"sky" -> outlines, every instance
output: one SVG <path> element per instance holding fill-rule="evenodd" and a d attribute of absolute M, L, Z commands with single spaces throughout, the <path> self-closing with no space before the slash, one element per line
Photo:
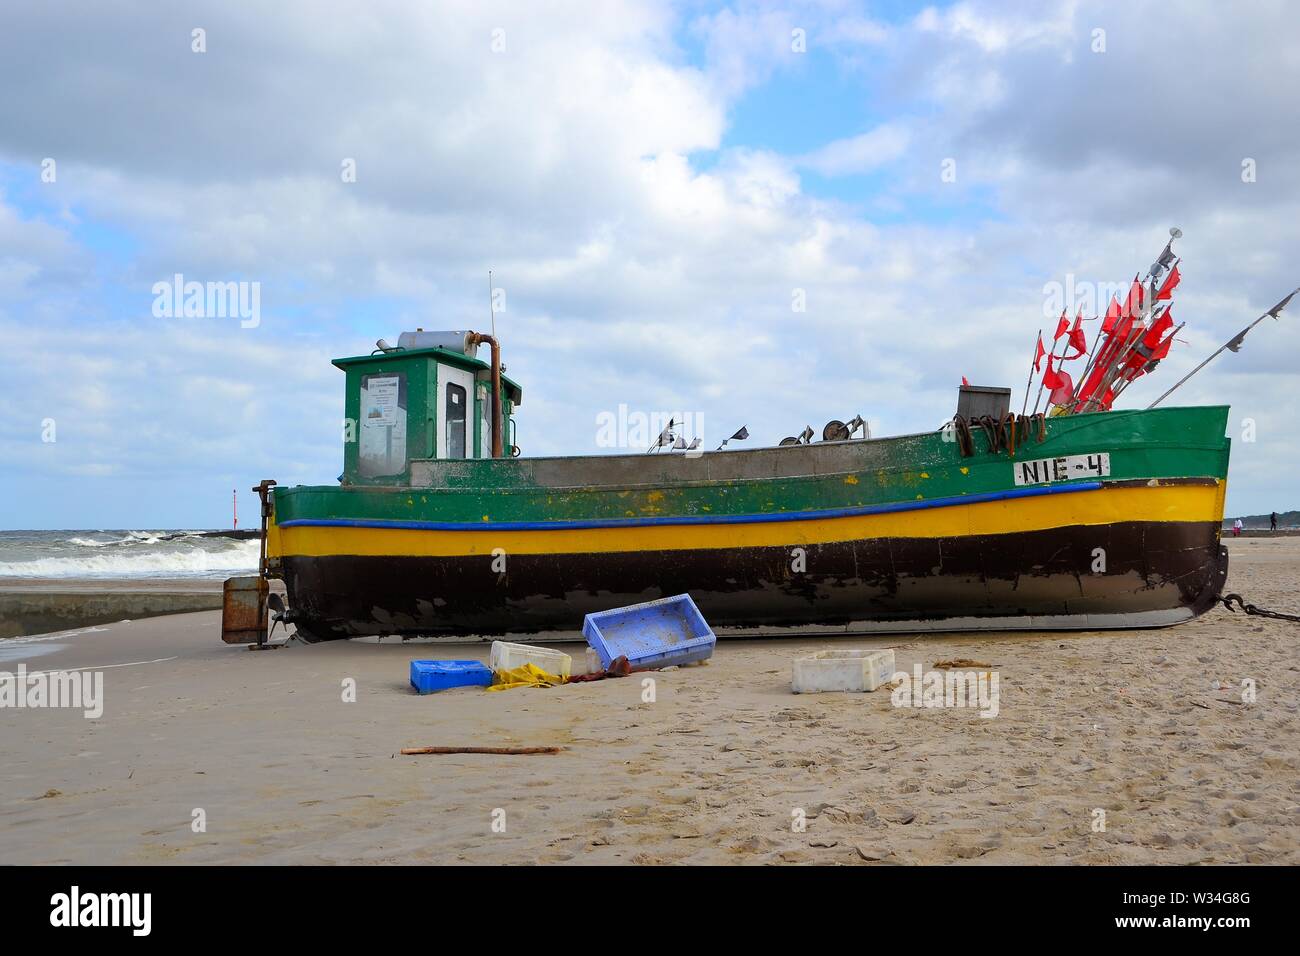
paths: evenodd
<path fill-rule="evenodd" d="M 488 269 L 499 306 L 495 319 L 509 375 L 523 386 L 517 440 L 525 455 L 607 453 L 600 423 L 611 415 L 685 413 L 708 448 L 746 424 L 756 446 L 861 413 L 877 436 L 935 429 L 954 412 L 959 381 L 1011 387 L 1018 411 L 1037 329 L 1053 327 L 1061 291 L 1109 288 L 1148 268 L 1175 225 L 1184 231 L 1175 317 L 1186 324 L 1162 368 L 1127 391 L 1116 407 L 1141 407 L 1300 283 L 1300 55 L 1287 3 L 953 3 L 439 2 L 159 2 L 4 4 L 0 32 L 0 528 L 229 527 L 232 488 L 251 523 L 255 482 L 333 484 L 342 469 L 343 374 L 329 364 L 415 327 L 488 330 Z M 1177 393 L 1180 404 L 1231 404 L 1228 514 L 1300 508 L 1294 414 L 1300 308 L 1254 330 L 1239 354 L 1226 353 Z M 258 291 L 256 314 L 194 316 L 161 304 L 157 286 L 176 277 Z"/>

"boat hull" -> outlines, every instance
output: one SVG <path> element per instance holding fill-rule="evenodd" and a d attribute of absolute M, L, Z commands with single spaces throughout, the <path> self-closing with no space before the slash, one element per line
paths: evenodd
<path fill-rule="evenodd" d="M 491 636 L 579 630 L 587 613 L 689 592 L 714 629 L 741 634 L 1159 627 L 1191 619 L 1212 606 L 1226 579 L 1227 557 L 1220 541 L 1227 464 L 1226 407 L 1078 416 L 1049 422 L 1043 439 L 1013 450 L 980 435 L 966 452 L 936 434 L 649 462 L 639 457 L 424 463 L 412 469 L 424 486 L 393 488 L 277 488 L 268 539 L 270 566 L 287 584 L 291 616 L 304 636 L 323 639 L 373 635 Z"/>
<path fill-rule="evenodd" d="M 317 638 L 386 634 L 501 635 L 577 629 L 587 613 L 688 591 L 714 627 L 758 630 L 832 628 L 848 632 L 1148 627 L 1187 621 L 1210 607 L 1226 579 L 1227 556 L 1220 543 L 1221 487 L 1212 479 L 1185 479 L 1141 484 L 1114 484 L 975 503 L 789 521 L 574 529 L 465 532 L 423 528 L 297 526 L 300 549 L 345 553 L 286 556 L 282 566 L 296 622 Z M 1121 516 L 1142 513 L 1180 520 L 1119 520 Z"/>
<path fill-rule="evenodd" d="M 712 626 L 754 630 L 836 628 L 849 632 L 1035 629 L 1094 629 L 1165 626 L 1190 619 L 1209 608 L 1227 576 L 1227 556 L 1211 523 L 1128 522 L 1105 526 L 1074 526 L 1040 531 L 946 539 L 892 538 L 807 545 L 807 571 L 792 570 L 791 547 L 756 547 L 599 554 L 520 555 L 507 558 L 507 572 L 496 574 L 483 556 L 326 556 L 286 561 L 286 580 L 298 624 L 317 638 L 386 634 L 502 635 L 578 629 L 585 614 L 688 591 Z M 1093 571 L 1098 547 L 1106 551 L 1106 572 Z"/>

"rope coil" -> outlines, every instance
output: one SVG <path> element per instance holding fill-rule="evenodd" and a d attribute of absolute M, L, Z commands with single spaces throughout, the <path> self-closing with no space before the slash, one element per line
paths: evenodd
<path fill-rule="evenodd" d="M 1046 440 L 1045 413 L 1018 416 L 1013 412 L 1006 412 L 999 418 L 987 415 L 972 419 L 957 414 L 952 421 L 954 435 L 962 458 L 974 456 L 973 428 L 977 427 L 984 432 L 991 452 L 997 454 L 1005 449 L 1014 458 L 1018 444 L 1023 446 L 1033 437 L 1039 444 Z"/>

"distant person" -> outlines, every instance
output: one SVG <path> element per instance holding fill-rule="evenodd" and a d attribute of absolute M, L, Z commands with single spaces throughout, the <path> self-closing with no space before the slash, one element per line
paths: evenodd
<path fill-rule="evenodd" d="M 1233 536 L 1238 538 L 1241 534 L 1243 529 L 1243 523 L 1241 518 L 1236 518 L 1233 524 Z"/>
<path fill-rule="evenodd" d="M 1270 518 L 1270 531 L 1276 532 L 1277 528 L 1277 512 L 1272 512 Z"/>

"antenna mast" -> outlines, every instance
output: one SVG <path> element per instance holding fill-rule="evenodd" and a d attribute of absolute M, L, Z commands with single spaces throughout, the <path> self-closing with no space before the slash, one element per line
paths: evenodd
<path fill-rule="evenodd" d="M 491 333 L 494 339 L 496 338 L 495 325 L 495 313 L 493 296 L 494 292 L 493 287 L 492 272 L 490 269 L 488 273 L 489 281 L 489 301 L 491 320 Z"/>

